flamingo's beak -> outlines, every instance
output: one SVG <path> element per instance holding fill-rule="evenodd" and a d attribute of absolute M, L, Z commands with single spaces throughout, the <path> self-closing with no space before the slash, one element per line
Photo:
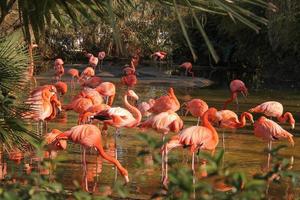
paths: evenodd
<path fill-rule="evenodd" d="M 295 124 L 292 124 L 291 130 L 292 128 L 292 130 L 295 129 Z"/>
<path fill-rule="evenodd" d="M 128 184 L 129 183 L 129 179 L 128 175 L 126 175 L 124 176 L 125 180 L 125 184 Z"/>

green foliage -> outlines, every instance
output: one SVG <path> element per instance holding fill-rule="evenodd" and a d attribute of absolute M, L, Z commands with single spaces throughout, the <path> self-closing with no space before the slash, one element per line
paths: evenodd
<path fill-rule="evenodd" d="M 35 136 L 32 132 L 28 131 L 24 123 L 20 118 L 21 114 L 25 109 L 20 100 L 21 95 L 25 95 L 21 91 L 25 88 L 28 81 L 28 79 L 26 79 L 28 71 L 28 54 L 23 42 L 20 41 L 20 35 L 14 33 L 13 35 L 0 39 L 0 71 L 1 69 L 0 78 L 0 140 L 1 144 L 5 144 L 5 148 L 10 149 L 13 147 L 16 148 L 23 149 L 25 144 L 29 141 L 33 143 L 37 140 L 35 140 Z"/>

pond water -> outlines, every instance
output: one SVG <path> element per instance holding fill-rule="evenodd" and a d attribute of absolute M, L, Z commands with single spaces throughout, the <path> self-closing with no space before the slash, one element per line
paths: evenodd
<path fill-rule="evenodd" d="M 160 181 L 160 165 L 153 165 L 153 158 L 149 155 L 139 156 L 139 152 L 148 148 L 144 144 L 137 136 L 142 132 L 136 129 L 122 129 L 117 148 L 118 159 L 124 167 L 128 170 L 131 182 L 127 187 L 130 192 L 129 197 L 135 199 L 148 199 L 156 192 L 162 188 Z M 226 147 L 224 160 L 225 164 L 233 163 L 232 171 L 236 170 L 245 172 L 250 176 L 265 169 L 267 164 L 267 153 L 263 152 L 267 145 L 265 142 L 257 138 L 253 134 L 253 126 L 247 123 L 247 126 L 234 132 L 230 131 L 225 131 L 225 143 Z M 229 96 L 229 89 L 218 89 L 186 88 L 179 83 L 174 85 L 168 85 L 138 84 L 134 89 L 139 96 L 141 101 L 146 101 L 150 98 L 156 97 L 165 94 L 169 86 L 173 87 L 178 98 L 181 103 L 190 98 L 200 98 L 206 101 L 209 105 L 219 109 L 222 108 L 223 103 Z M 112 196 L 117 196 L 117 192 L 113 190 L 116 179 L 124 182 L 122 177 L 118 172 L 116 178 L 116 172 L 113 165 L 96 156 L 95 151 L 91 151 L 87 156 L 88 165 L 87 180 L 90 190 L 95 189 L 93 193 L 100 195 L 104 190 L 109 193 L 112 192 Z M 245 111 L 254 106 L 265 101 L 272 100 L 280 101 L 284 105 L 284 109 L 293 113 L 297 122 L 300 120 L 300 94 L 292 91 L 277 91 L 271 90 L 255 91 L 251 91 L 246 101 L 240 97 L 240 111 Z M 54 172 L 57 181 L 62 183 L 69 191 L 75 188 L 73 181 L 82 182 L 83 175 L 80 150 L 80 145 L 69 143 L 67 152 L 60 152 L 59 155 L 63 155 L 63 161 L 58 163 Z M 56 128 L 62 130 L 66 130 L 76 125 L 77 119 L 77 114 L 72 111 L 68 111 L 64 116 L 49 122 L 48 129 Z M 300 157 L 298 153 L 300 150 L 300 139 L 296 136 L 300 129 L 299 123 L 296 123 L 296 129 L 290 132 L 295 135 L 295 147 L 288 147 L 281 153 L 287 157 L 294 156 L 294 170 L 300 171 Z M 190 154 L 187 149 L 179 149 L 170 153 L 175 156 L 171 157 L 172 163 L 169 168 L 169 172 L 177 166 L 184 165 L 190 168 L 191 160 Z M 294 197 L 299 196 L 299 191 L 289 189 L 287 185 L 278 187 L 274 186 L 269 191 L 269 195 L 271 199 L 281 199 L 285 198 L 289 195 Z M 103 145 L 106 152 L 111 155 L 114 155 L 114 128 L 109 128 L 109 135 L 103 137 Z M 117 96 L 113 106 L 123 106 L 122 96 L 127 88 L 117 83 Z M 38 84 L 40 85 L 52 82 L 49 73 L 42 73 L 38 78 Z M 185 127 L 197 124 L 197 119 L 190 116 L 182 117 L 185 123 Z M 79 86 L 76 91 L 72 93 L 69 91 L 63 98 L 63 104 L 68 103 L 73 95 L 79 90 Z M 161 135 L 151 130 L 142 133 L 157 137 L 158 142 L 161 138 Z M 106 81 L 119 82 L 119 79 L 113 78 L 102 78 Z M 273 147 L 282 144 L 287 144 L 287 140 L 273 143 Z M 137 162 L 144 162 L 144 168 L 137 168 Z M 230 104 L 229 109 L 235 110 L 234 104 Z M 222 149 L 222 142 L 220 142 L 217 150 Z M 286 124 L 282 126 L 289 131 L 289 126 Z M 196 162 L 196 170 L 199 170 L 199 166 Z M 168 137 L 175 135 L 171 132 Z M 223 130 L 217 129 L 219 134 Z"/>

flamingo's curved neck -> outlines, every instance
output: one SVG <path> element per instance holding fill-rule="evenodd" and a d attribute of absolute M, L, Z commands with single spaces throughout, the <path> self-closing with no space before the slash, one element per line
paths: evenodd
<path fill-rule="evenodd" d="M 231 95 L 231 97 L 227 100 L 225 102 L 223 108 L 223 110 L 226 110 L 228 104 L 230 103 L 237 98 L 237 93 L 236 92 L 232 92 Z"/>
<path fill-rule="evenodd" d="M 280 123 L 285 123 L 288 119 L 290 124 L 296 123 L 295 122 L 295 121 L 292 114 L 290 112 L 286 112 L 285 114 L 277 118 Z"/>
<path fill-rule="evenodd" d="M 246 118 L 249 120 L 253 119 L 251 117 L 252 115 L 251 114 L 247 112 L 243 112 L 240 117 L 239 122 L 240 123 L 238 123 L 236 128 L 241 128 L 245 126 L 246 124 Z"/>
<path fill-rule="evenodd" d="M 176 106 L 176 110 L 179 110 L 180 108 L 180 104 L 176 96 L 177 95 L 175 95 L 173 90 L 171 90 L 168 95 L 169 96 L 175 101 Z"/>
<path fill-rule="evenodd" d="M 136 124 L 139 124 L 141 121 L 142 117 L 141 113 L 136 107 L 131 105 L 128 101 L 127 96 L 128 98 L 127 94 L 125 95 L 124 96 L 124 103 L 126 107 L 133 115 L 136 121 Z"/>
<path fill-rule="evenodd" d="M 208 117 L 209 111 L 208 111 L 204 114 L 203 119 L 202 126 L 203 126 L 211 130 L 213 138 L 213 139 L 214 140 L 216 147 L 219 142 L 219 138 L 218 134 L 215 129 L 211 124 L 208 119 Z"/>

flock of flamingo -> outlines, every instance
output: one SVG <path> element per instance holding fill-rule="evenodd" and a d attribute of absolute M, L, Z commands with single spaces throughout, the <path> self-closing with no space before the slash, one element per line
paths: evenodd
<path fill-rule="evenodd" d="M 225 101 L 222 111 L 210 106 L 204 101 L 200 99 L 193 99 L 180 105 L 173 88 L 169 88 L 167 94 L 155 99 L 150 99 L 137 105 L 138 96 L 132 89 L 137 83 L 136 71 L 140 58 L 140 48 L 132 56 L 130 64 L 123 68 L 124 75 L 121 79 L 122 83 L 128 86 L 128 90 L 123 95 L 123 102 L 126 107 L 119 107 L 113 106 L 116 93 L 115 83 L 109 82 L 103 82 L 95 73 L 97 66 L 99 71 L 103 70 L 102 63 L 105 57 L 105 52 L 100 52 L 96 58 L 93 54 L 85 53 L 90 65 L 80 73 L 77 69 L 71 69 L 67 71 L 71 78 L 70 87 L 72 91 L 79 83 L 82 91 L 75 95 L 69 104 L 62 105 L 61 101 L 62 97 L 67 91 L 67 84 L 61 81 L 64 71 L 64 61 L 59 58 L 54 61 L 55 78 L 56 84 L 39 86 L 32 91 L 26 102 L 30 107 L 31 111 L 24 113 L 24 117 L 38 122 L 38 133 L 43 137 L 49 151 L 56 151 L 66 149 L 68 140 L 80 144 L 83 149 L 83 166 L 86 170 L 85 152 L 87 148 L 95 148 L 103 158 L 115 165 L 127 183 L 129 179 L 128 171 L 118 162 L 117 151 L 115 151 L 115 156 L 110 156 L 103 150 L 101 137 L 105 137 L 109 126 L 115 127 L 115 145 L 117 145 L 117 136 L 122 128 L 135 128 L 141 130 L 152 129 L 161 133 L 163 144 L 161 148 L 162 163 L 162 184 L 168 184 L 168 154 L 171 149 L 178 147 L 189 147 L 192 157 L 192 170 L 195 171 L 194 162 L 195 152 L 205 150 L 214 152 L 219 142 L 219 135 L 215 127 L 230 129 L 244 128 L 247 119 L 254 128 L 254 135 L 268 142 L 269 149 L 271 149 L 272 141 L 285 138 L 294 146 L 293 135 L 281 127 L 277 122 L 273 121 L 272 117 L 276 118 L 279 123 L 289 122 L 293 129 L 295 125 L 295 120 L 290 112 L 284 113 L 282 104 L 275 101 L 268 101 L 256 106 L 238 116 L 234 111 L 226 110 L 227 105 L 234 100 L 238 103 L 238 93 L 247 97 L 248 91 L 244 83 L 240 80 L 234 80 L 230 83 L 231 97 Z M 55 129 L 45 135 L 43 125 L 55 118 L 58 110 L 72 110 L 78 114 L 78 124 L 66 131 L 62 131 Z M 192 116 L 197 118 L 198 122 L 194 126 L 186 127 L 183 120 L 177 113 L 182 108 L 186 109 L 186 114 L 190 112 Z M 160 61 L 167 57 L 165 52 L 160 51 L 150 55 Z M 194 76 L 191 63 L 185 62 L 180 66 L 185 68 L 187 72 Z M 251 113 L 260 113 L 266 115 L 259 117 L 255 122 Z M 165 137 L 170 131 L 175 133 L 168 142 Z M 103 123 L 101 130 L 95 124 Z M 224 133 L 223 135 L 223 148 L 224 146 Z"/>

